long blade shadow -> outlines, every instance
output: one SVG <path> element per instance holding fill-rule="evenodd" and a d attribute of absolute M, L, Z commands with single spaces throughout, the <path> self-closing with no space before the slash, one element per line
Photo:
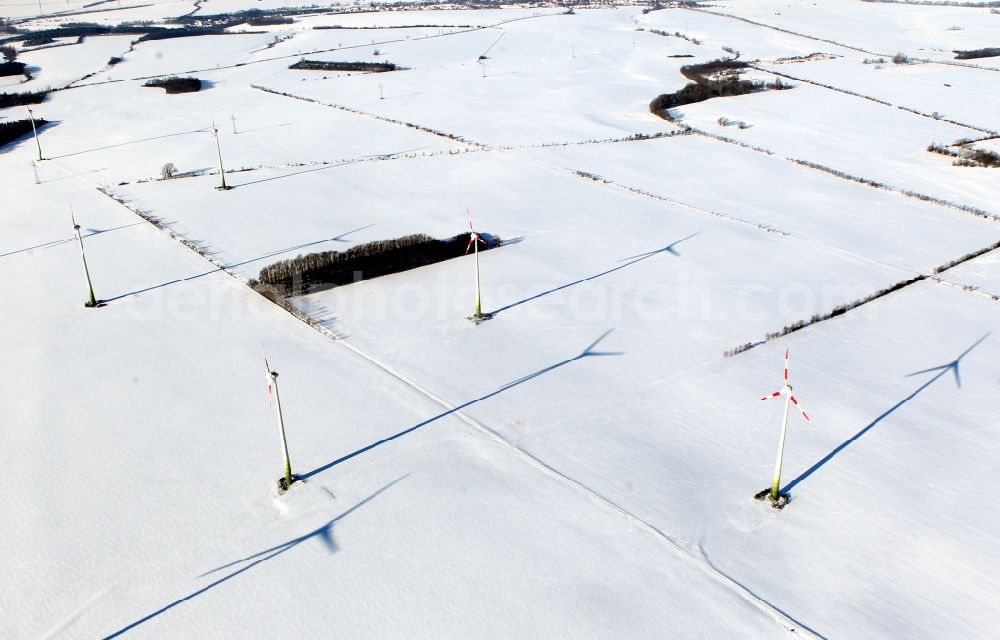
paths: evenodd
<path fill-rule="evenodd" d="M 619 265 L 604 271 L 539 293 L 529 297 L 509 304 L 489 312 L 491 316 L 524 304 L 577 285 L 600 278 L 662 253 L 668 253 L 680 258 L 680 254 L 673 248 L 678 244 L 688 240 L 700 234 L 699 231 L 684 238 L 675 241 L 661 248 L 619 260 Z"/>
<path fill-rule="evenodd" d="M 411 153 L 425 149 L 430 148 L 430 146 L 426 145 L 424 146 L 401 151 L 388 153 L 384 154 L 378 154 L 363 156 L 364 158 L 368 158 L 389 159 L 404 154 Z"/>
<path fill-rule="evenodd" d="M 325 542 L 332 539 L 330 531 L 333 525 L 372 500 L 377 496 L 408 476 L 403 476 L 389 483 L 318 528 L 308 533 L 271 548 L 221 566 L 211 570 L 198 576 L 200 578 L 247 561 L 252 560 L 249 564 L 222 577 L 182 598 L 176 600 L 104 637 L 103 640 L 111 640 L 139 626 L 181 604 L 188 601 L 245 572 L 262 563 L 290 550 L 296 546 L 314 537 L 318 537 Z M 336 548 L 335 543 L 331 549 Z"/>
<path fill-rule="evenodd" d="M 329 242 L 347 242 L 344 237 L 374 226 L 374 222 L 330 238 L 326 238 L 297 245 L 283 249 L 273 251 L 263 255 L 233 263 L 225 265 L 226 269 L 238 267 L 254 262 L 286 253 Z"/>
<path fill-rule="evenodd" d="M 68 153 L 62 155 L 49 157 L 49 159 L 58 159 L 103 150 L 144 142 L 166 138 L 193 134 L 208 131 L 207 127 L 190 131 L 168 134 L 114 144 L 105 146 Z"/>
<path fill-rule="evenodd" d="M 789 483 L 782 489 L 782 493 L 787 493 L 818 470 L 851 444 L 855 442 L 897 410 L 912 400 L 939 379 L 950 371 L 955 372 L 956 382 L 961 388 L 958 372 L 960 361 L 987 338 L 991 334 L 987 333 L 965 350 L 953 361 L 944 365 L 927 369 L 909 374 L 906 377 L 937 371 L 937 374 L 924 383 L 909 395 L 895 404 L 847 440 L 843 442 Z"/>
<path fill-rule="evenodd" d="M 321 166 L 272 177 L 260 179 L 239 184 L 232 185 L 231 188 L 239 188 L 253 185 L 280 179 L 288 178 L 308 173 L 327 170 L 361 162 L 363 161 L 359 159 L 355 159 L 338 163 Z"/>
<path fill-rule="evenodd" d="M 180 278 L 126 293 L 104 300 L 105 304 L 128 297 L 137 295 L 178 283 L 194 280 L 215 273 L 286 253 L 329 242 L 348 242 L 344 238 L 349 235 L 368 228 L 375 224 L 369 224 L 333 237 L 322 239 L 277 250 L 255 257 L 232 263 L 184 278 Z"/>
<path fill-rule="evenodd" d="M 76 239 L 71 237 L 39 244 L 34 246 L 12 251 L 6 253 L 0 254 L 0 258 L 31 251 L 36 249 L 49 248 L 74 241 Z M 81 236 L 85 239 L 94 236 L 114 231 L 144 224 L 144 222 L 137 222 L 106 229 L 95 229 L 91 230 L 87 233 Z"/>
<path fill-rule="evenodd" d="M 597 352 L 592 350 L 614 330 L 608 329 L 584 350 L 576 355 L 503 385 L 484 395 L 463 403 L 416 424 L 402 431 L 374 442 L 301 475 L 300 478 L 307 479 L 386 443 L 390 442 L 466 408 L 489 399 L 517 386 L 550 372 L 587 357 L 623 355 L 623 352 Z"/>

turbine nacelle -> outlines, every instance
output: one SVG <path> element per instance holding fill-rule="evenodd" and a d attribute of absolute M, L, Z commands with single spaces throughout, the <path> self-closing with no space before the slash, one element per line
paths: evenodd
<path fill-rule="evenodd" d="M 792 393 L 793 388 L 789 381 L 789 352 L 786 348 L 785 356 L 784 381 L 782 388 L 778 391 L 773 392 L 772 394 L 763 396 L 760 400 L 765 400 L 781 396 L 788 396 L 791 403 L 795 405 L 806 421 L 810 421 L 809 416 Z"/>
<path fill-rule="evenodd" d="M 485 247 L 487 244 L 474 229 L 471 217 L 471 214 L 467 208 L 468 223 L 469 227 L 470 238 L 465 254 L 467 255 L 477 242 L 482 243 Z"/>

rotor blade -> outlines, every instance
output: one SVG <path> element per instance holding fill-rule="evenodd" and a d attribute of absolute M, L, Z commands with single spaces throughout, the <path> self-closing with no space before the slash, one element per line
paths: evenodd
<path fill-rule="evenodd" d="M 794 396 L 790 396 L 791 401 L 799 410 L 804 418 L 808 421 L 811 421 L 807 413 L 798 402 Z"/>
<path fill-rule="evenodd" d="M 260 345 L 261 349 L 264 360 L 269 377 L 272 371 L 269 365 L 265 349 L 261 340 Z"/>
<path fill-rule="evenodd" d="M 71 219 L 74 227 L 75 229 L 77 225 L 75 219 L 75 213 L 73 205 L 72 204 L 70 205 L 71 211 Z"/>
<path fill-rule="evenodd" d="M 475 236 L 476 240 L 477 240 L 485 246 L 487 245 L 486 241 L 482 239 L 482 237 L 477 234 Z"/>
<path fill-rule="evenodd" d="M 779 391 L 776 391 L 769 395 L 767 395 L 761 398 L 761 400 L 766 400 L 775 397 L 781 396 L 783 392 Z"/>
<path fill-rule="evenodd" d="M 467 207 L 467 213 L 468 221 L 470 232 L 474 233 L 474 228 L 471 216 L 471 213 Z"/>
<path fill-rule="evenodd" d="M 790 350 L 786 349 L 785 356 L 784 379 L 787 385 L 789 378 L 789 351 Z"/>
<path fill-rule="evenodd" d="M 474 241 L 475 235 L 471 236 L 464 255 L 468 255 Z"/>

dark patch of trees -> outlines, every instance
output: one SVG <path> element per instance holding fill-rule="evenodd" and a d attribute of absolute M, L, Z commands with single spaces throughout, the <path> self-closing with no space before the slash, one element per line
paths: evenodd
<path fill-rule="evenodd" d="M 28 47 L 36 47 L 51 44 L 55 42 L 54 38 L 47 36 L 41 36 L 37 37 L 33 37 L 23 40 L 23 46 Z"/>
<path fill-rule="evenodd" d="M 26 64 L 12 60 L 11 62 L 6 62 L 0 63 L 0 77 L 5 76 L 21 75 L 24 74 Z"/>
<path fill-rule="evenodd" d="M 226 35 L 227 33 L 223 28 L 205 27 L 187 27 L 179 29 L 167 28 L 160 28 L 146 29 L 146 33 L 136 40 L 137 43 L 147 41 L 199 36 L 210 35 Z"/>
<path fill-rule="evenodd" d="M 981 48 L 983 49 L 969 50 L 954 50 L 956 60 L 957 59 L 970 59 L 1000 56 L 1000 48 Z"/>
<path fill-rule="evenodd" d="M 21 106 L 41 103 L 45 98 L 48 92 L 38 91 L 40 92 L 6 93 L 0 93 L 0 108 L 16 106 Z"/>
<path fill-rule="evenodd" d="M 465 233 L 443 240 L 439 240 L 425 234 L 414 234 L 395 239 L 376 241 L 354 246 L 344 251 L 328 251 L 302 255 L 266 266 L 261 270 L 258 278 L 249 282 L 250 286 L 275 301 L 295 295 L 302 295 L 319 288 L 347 284 L 412 269 L 465 255 L 469 235 Z M 489 240 L 486 247 L 481 246 L 480 251 L 499 246 L 498 238 L 486 236 L 484 240 Z"/>
<path fill-rule="evenodd" d="M 179 28 L 172 28 L 142 24 L 124 24 L 109 26 L 90 23 L 69 23 L 57 28 L 19 33 L 3 39 L 3 43 L 22 41 L 25 46 L 37 46 L 53 42 L 54 38 L 117 35 L 142 34 L 135 42 L 207 35 L 226 35 L 225 26 L 186 26 Z"/>
<path fill-rule="evenodd" d="M 291 17 L 285 16 L 259 16 L 246 19 L 246 24 L 253 26 L 270 26 L 277 25 L 292 24 L 295 22 Z"/>
<path fill-rule="evenodd" d="M 17 57 L 17 51 L 14 47 L 8 46 L 0 46 L 0 56 L 2 56 L 6 62 L 13 62 Z"/>
<path fill-rule="evenodd" d="M 117 56 L 113 56 L 108 60 L 107 65 L 109 66 L 113 66 L 118 64 L 122 62 L 123 58 Z"/>
<path fill-rule="evenodd" d="M 15 140 L 32 131 L 32 127 L 31 120 L 27 119 L 0 122 L 0 146 Z M 45 119 L 35 118 L 35 128 L 40 127 L 48 122 Z"/>
<path fill-rule="evenodd" d="M 357 72 L 365 72 L 376 73 L 394 71 L 400 67 L 392 63 L 372 62 L 351 62 L 329 61 L 319 61 L 302 59 L 288 67 L 291 69 L 304 70 L 338 71 Z"/>
<path fill-rule="evenodd" d="M 741 79 L 739 75 L 749 67 L 746 62 L 729 59 L 719 59 L 704 63 L 682 66 L 679 72 L 692 82 L 675 92 L 658 96 L 649 104 L 650 111 L 662 117 L 668 117 L 667 110 L 674 107 L 704 101 L 714 97 L 726 97 L 758 92 L 770 89 L 779 90 L 789 88 L 778 79 L 771 83 Z"/>
<path fill-rule="evenodd" d="M 200 79 L 189 77 L 181 77 L 173 76 L 164 78 L 156 78 L 148 81 L 142 86 L 147 87 L 160 87 L 165 89 L 167 94 L 174 94 L 194 92 L 200 91 L 202 85 Z"/>

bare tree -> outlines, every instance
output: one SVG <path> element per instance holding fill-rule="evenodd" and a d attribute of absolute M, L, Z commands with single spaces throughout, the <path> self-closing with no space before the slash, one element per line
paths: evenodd
<path fill-rule="evenodd" d="M 175 176 L 177 172 L 177 168 L 172 162 L 168 162 L 162 166 L 161 171 L 161 178 L 165 180 L 171 179 Z"/>

